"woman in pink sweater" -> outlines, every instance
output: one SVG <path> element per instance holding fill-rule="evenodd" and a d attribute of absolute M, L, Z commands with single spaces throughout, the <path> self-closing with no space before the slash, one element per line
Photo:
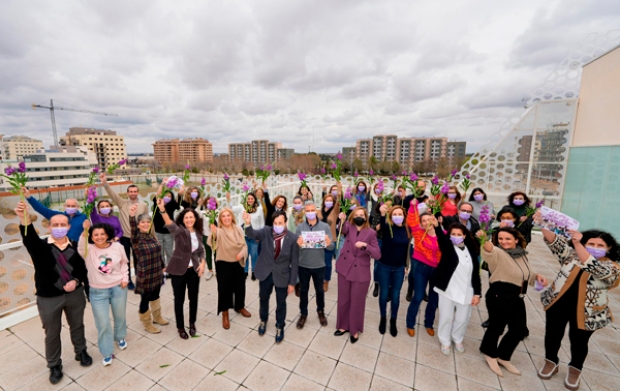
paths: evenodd
<path fill-rule="evenodd" d="M 89 296 L 96 327 L 98 331 L 98 348 L 103 357 L 103 366 L 112 365 L 115 340 L 121 350 L 127 349 L 125 338 L 127 333 L 126 320 L 126 311 L 128 276 L 128 260 L 123 247 L 120 243 L 114 241 L 114 229 L 109 224 L 96 224 L 91 227 L 90 221 L 86 220 L 83 225 L 84 230 L 78 244 L 78 251 L 85 261 L 88 273 L 88 278 L 90 287 Z M 109 315 L 111 306 L 114 322 L 114 328 L 112 329 Z"/>

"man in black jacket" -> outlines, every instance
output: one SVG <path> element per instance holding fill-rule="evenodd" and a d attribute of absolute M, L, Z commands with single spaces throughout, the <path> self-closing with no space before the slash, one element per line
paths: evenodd
<path fill-rule="evenodd" d="M 86 350 L 86 343 L 83 320 L 86 301 L 84 286 L 87 282 L 87 269 L 84 261 L 77 251 L 77 244 L 69 240 L 66 235 L 70 227 L 67 216 L 60 214 L 52 216 L 50 220 L 51 236 L 47 239 L 41 239 L 28 219 L 28 213 L 26 203 L 21 200 L 16 207 L 15 212 L 21 222 L 20 229 L 24 245 L 30 254 L 35 271 L 35 282 L 38 312 L 45 332 L 45 354 L 50 374 L 49 380 L 53 384 L 57 383 L 63 378 L 61 355 L 61 342 L 60 338 L 62 327 L 61 319 L 63 311 L 69 325 L 71 338 L 74 347 L 75 359 L 83 366 L 91 366 L 92 360 Z"/>
<path fill-rule="evenodd" d="M 473 206 L 468 202 L 461 202 L 458 214 L 453 216 L 449 216 L 443 217 L 442 225 L 445 230 L 449 228 L 451 224 L 458 222 L 466 226 L 473 236 L 480 230 L 480 225 L 478 221 L 472 216 L 473 210 Z"/>
<path fill-rule="evenodd" d="M 243 213 L 245 224 L 245 232 L 248 238 L 260 241 L 263 246 L 256 264 L 255 276 L 259 279 L 260 323 L 258 330 L 259 335 L 264 335 L 269 312 L 269 300 L 275 286 L 276 296 L 276 334 L 275 339 L 277 344 L 283 340 L 286 314 L 286 295 L 293 293 L 297 278 L 300 248 L 297 244 L 297 235 L 287 230 L 287 217 L 285 211 L 275 211 L 272 216 L 273 227 L 269 226 L 256 230 L 251 227 L 250 214 Z"/>

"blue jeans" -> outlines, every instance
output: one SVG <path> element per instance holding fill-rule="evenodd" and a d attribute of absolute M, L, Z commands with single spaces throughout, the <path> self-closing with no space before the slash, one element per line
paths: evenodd
<path fill-rule="evenodd" d="M 127 290 L 118 285 L 111 288 L 99 289 L 91 287 L 89 296 L 96 327 L 98 331 L 98 347 L 100 352 L 104 358 L 112 355 L 114 349 L 113 345 L 114 341 L 119 341 L 125 338 L 127 333 L 126 316 Z M 112 330 L 109 314 L 110 310 L 111 305 L 114 322 L 114 329 Z"/>
<path fill-rule="evenodd" d="M 375 283 L 379 282 L 377 275 L 378 265 L 377 267 L 378 261 L 376 260 L 374 260 L 373 275 L 373 280 Z M 380 250 L 382 247 L 382 239 L 377 239 Z"/>
<path fill-rule="evenodd" d="M 254 271 L 257 259 L 258 259 L 259 251 L 259 242 L 256 241 L 247 237 L 245 238 L 248 249 L 248 254 L 251 259 L 252 269 L 252 271 Z M 248 273 L 250 259 L 247 259 L 245 265 L 245 273 Z"/>
<path fill-rule="evenodd" d="M 436 268 L 416 260 L 412 260 L 415 265 L 415 269 L 413 277 L 414 281 L 414 293 L 408 308 L 406 320 L 407 328 L 415 329 L 417 315 L 420 304 L 426 294 L 426 288 L 429 284 L 428 302 L 426 308 L 424 324 L 426 328 L 433 328 L 436 312 L 438 305 L 438 297 L 437 293 L 433 291 L 434 285 L 429 281 Z"/>
<path fill-rule="evenodd" d="M 324 280 L 326 281 L 330 281 L 331 280 L 332 270 L 332 259 L 334 255 L 335 251 L 336 250 L 326 250 L 324 251 L 325 257 L 325 276 Z"/>
<path fill-rule="evenodd" d="M 336 261 L 338 260 L 340 253 L 344 245 L 346 237 L 344 236 L 346 235 L 341 235 L 339 241 L 337 237 L 335 239 L 338 243 L 337 244 L 337 248 L 333 251 L 335 251 L 335 255 Z"/>
<path fill-rule="evenodd" d="M 379 304 L 381 317 L 386 317 L 386 311 L 388 296 L 391 300 L 391 318 L 397 319 L 400 297 L 400 293 L 404 279 L 404 266 L 400 266 L 396 267 L 383 264 L 381 262 L 375 261 L 376 272 L 375 275 L 375 280 L 379 285 Z"/>

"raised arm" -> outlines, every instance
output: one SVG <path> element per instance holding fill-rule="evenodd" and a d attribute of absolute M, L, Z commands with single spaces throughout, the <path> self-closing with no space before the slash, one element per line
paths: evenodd
<path fill-rule="evenodd" d="M 42 204 L 35 198 L 31 196 L 29 191 L 24 188 L 22 188 L 26 199 L 36 212 L 40 214 L 49 221 L 52 216 L 63 213 L 58 211 L 53 210 L 46 207 Z"/>
<path fill-rule="evenodd" d="M 127 200 L 124 200 L 111 188 L 107 182 L 106 173 L 104 172 L 102 173 L 101 173 L 99 177 L 103 185 L 105 190 L 108 195 L 119 208 L 119 209 L 123 207 L 125 205 L 126 201 Z"/>
<path fill-rule="evenodd" d="M 452 245 L 452 243 L 443 229 L 439 224 L 435 225 L 435 221 L 437 221 L 436 218 L 433 223 L 439 247 L 442 254 L 446 252 Z"/>
<path fill-rule="evenodd" d="M 410 204 L 409 209 L 407 214 L 407 218 L 406 222 L 409 227 L 410 227 L 412 231 L 415 230 L 421 230 L 420 223 L 420 217 L 418 209 L 418 204 L 417 200 L 414 199 Z"/>
<path fill-rule="evenodd" d="M 82 258 L 86 259 L 87 255 L 87 246 L 91 246 L 88 242 L 89 230 L 91 226 L 90 220 L 86 219 L 83 224 L 83 231 L 79 238 L 78 245 L 78 252 L 82 257 Z"/>

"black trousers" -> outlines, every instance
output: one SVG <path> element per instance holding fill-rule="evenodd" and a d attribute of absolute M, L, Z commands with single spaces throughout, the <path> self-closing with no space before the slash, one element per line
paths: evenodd
<path fill-rule="evenodd" d="M 479 350 L 484 354 L 492 358 L 498 358 L 509 362 L 514 351 L 520 342 L 524 338 L 527 327 L 526 324 L 526 310 L 523 298 L 519 297 L 520 288 L 512 284 L 500 282 L 496 282 L 491 285 L 485 296 L 489 317 L 489 326 L 485 333 Z M 508 331 L 499 342 L 499 340 L 507 325 Z"/>
<path fill-rule="evenodd" d="M 276 298 L 276 327 L 281 329 L 285 327 L 286 309 L 287 287 L 275 287 L 273 282 L 273 274 L 271 274 L 264 280 L 259 282 L 259 293 L 260 307 L 259 312 L 261 321 L 265 322 L 268 320 L 269 310 L 269 302 L 272 291 L 275 288 Z"/>
<path fill-rule="evenodd" d="M 175 275 L 171 275 L 171 280 L 173 289 L 176 324 L 178 329 L 184 328 L 184 315 L 183 311 L 186 289 L 188 294 L 189 304 L 189 324 L 195 323 L 197 315 L 198 301 L 198 297 L 200 278 L 192 266 L 183 275 L 179 276 Z"/>
<path fill-rule="evenodd" d="M 125 236 L 121 237 L 119 241 L 124 248 L 126 255 L 127 259 L 129 260 L 128 264 L 129 270 L 128 272 L 129 276 L 129 283 L 132 283 L 131 276 L 131 256 L 132 250 L 131 239 Z M 135 255 L 133 259 L 135 260 Z"/>
<path fill-rule="evenodd" d="M 310 279 L 312 278 L 316 295 L 317 312 L 324 311 L 324 291 L 323 287 L 325 272 L 325 267 L 314 269 L 304 268 L 306 267 L 299 267 L 300 293 L 300 311 L 302 316 L 308 316 L 308 308 Z"/>
<path fill-rule="evenodd" d="M 218 314 L 223 311 L 226 311 L 233 307 L 237 312 L 245 307 L 245 297 L 246 293 L 245 278 L 245 273 L 244 269 L 239 262 L 228 262 L 219 260 L 215 262 L 216 271 L 216 275 L 218 286 Z"/>
<path fill-rule="evenodd" d="M 74 352 L 78 353 L 86 349 L 87 347 L 84 331 L 84 325 L 83 321 L 86 302 L 84 289 L 81 285 L 73 292 L 54 297 L 45 297 L 37 296 L 36 302 L 39 314 L 45 333 L 45 355 L 49 369 L 62 363 L 61 356 L 61 347 L 62 313 L 64 313 L 70 328 L 70 337 L 74 348 Z"/>
<path fill-rule="evenodd" d="M 139 306 L 139 313 L 142 314 L 146 312 L 149 308 L 149 303 L 152 301 L 158 300 L 160 297 L 160 287 L 158 287 L 154 290 L 149 292 L 145 292 L 141 294 L 141 300 Z M 175 295 L 176 297 L 176 292 Z"/>
<path fill-rule="evenodd" d="M 577 314 L 576 309 L 577 305 L 571 301 L 561 298 L 547 310 L 546 315 L 545 345 L 546 359 L 558 364 L 559 360 L 558 353 L 561 346 L 561 342 L 564 336 L 567 324 L 569 325 L 569 335 L 571 354 L 571 360 L 569 365 L 581 370 L 588 353 L 588 347 L 589 339 L 595 331 L 582 330 L 577 327 Z"/>

